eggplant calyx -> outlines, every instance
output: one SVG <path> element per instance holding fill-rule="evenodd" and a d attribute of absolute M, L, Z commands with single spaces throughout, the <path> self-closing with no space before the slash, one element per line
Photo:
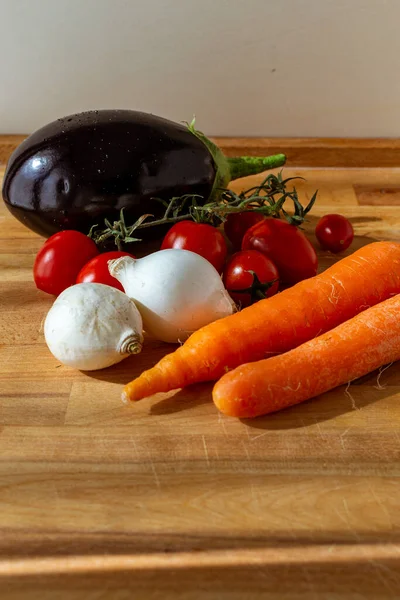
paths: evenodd
<path fill-rule="evenodd" d="M 231 174 L 228 160 L 219 147 L 215 144 L 206 136 L 195 128 L 195 118 L 193 118 L 192 122 L 187 124 L 188 130 L 205 145 L 209 151 L 213 159 L 216 172 L 212 189 L 209 197 L 208 202 L 218 201 L 220 199 L 223 189 L 225 189 L 231 180 Z"/>
<path fill-rule="evenodd" d="M 287 157 L 283 154 L 279 154 L 263 157 L 244 156 L 240 157 L 226 157 L 220 148 L 215 144 L 206 136 L 195 128 L 195 117 L 192 122 L 187 124 L 189 131 L 199 139 L 208 149 L 213 159 L 216 173 L 209 201 L 219 201 L 222 189 L 226 188 L 230 181 L 246 176 L 260 173 L 264 171 L 280 167 L 284 165 Z"/>

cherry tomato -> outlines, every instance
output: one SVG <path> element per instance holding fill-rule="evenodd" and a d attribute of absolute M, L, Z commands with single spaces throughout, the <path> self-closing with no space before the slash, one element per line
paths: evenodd
<path fill-rule="evenodd" d="M 167 249 L 171 248 L 188 250 L 200 255 L 209 261 L 216 269 L 221 274 L 227 254 L 227 246 L 221 231 L 211 225 L 193 222 L 194 221 L 181 221 L 172 226 L 172 227 L 166 235 L 162 243 L 161 249 Z"/>
<path fill-rule="evenodd" d="M 110 251 L 96 256 L 89 261 L 80 271 L 76 279 L 76 283 L 83 283 L 92 282 L 105 284 L 120 290 L 121 291 L 125 291 L 118 280 L 110 275 L 108 268 L 108 261 L 125 256 L 129 256 L 135 258 L 131 254 L 121 251 Z"/>
<path fill-rule="evenodd" d="M 230 295 L 235 302 L 243 307 L 248 306 L 256 301 L 273 295 L 277 293 L 279 285 L 279 276 L 278 271 L 274 263 L 266 256 L 255 250 L 238 251 L 231 257 L 226 266 L 224 271 L 223 278 L 224 284 Z"/>
<path fill-rule="evenodd" d="M 240 248 L 244 235 L 249 228 L 255 224 L 265 219 L 263 215 L 259 213 L 251 211 L 245 211 L 240 213 L 232 213 L 228 215 L 224 225 L 224 230 L 227 237 L 235 250 Z"/>
<path fill-rule="evenodd" d="M 271 218 L 266 218 L 261 222 L 254 225 L 247 231 L 243 239 L 242 250 L 252 249 L 257 250 L 269 257 L 277 267 L 282 283 L 290 285 L 316 275 L 318 263 L 317 256 L 313 246 L 302 232 L 295 225 L 290 225 L 287 221 Z"/>
<path fill-rule="evenodd" d="M 354 231 L 352 225 L 348 219 L 339 214 L 327 214 L 319 220 L 316 226 L 315 233 L 319 243 L 324 250 L 328 250 L 333 253 L 337 253 L 346 250 L 352 242 L 354 237 Z"/>
<path fill-rule="evenodd" d="M 34 280 L 37 288 L 47 293 L 57 295 L 76 282 L 76 278 L 80 270 L 90 259 L 99 254 L 99 251 L 94 241 L 82 233 L 72 230 L 67 230 L 57 233 L 50 237 L 44 244 L 37 254 L 34 265 Z"/>

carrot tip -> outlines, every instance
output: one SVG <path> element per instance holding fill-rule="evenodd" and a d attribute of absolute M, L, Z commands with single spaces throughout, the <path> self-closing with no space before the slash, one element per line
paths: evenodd
<path fill-rule="evenodd" d="M 126 404 L 129 404 L 129 399 L 130 401 L 129 397 L 126 392 L 122 392 L 121 397 L 122 402 Z"/>

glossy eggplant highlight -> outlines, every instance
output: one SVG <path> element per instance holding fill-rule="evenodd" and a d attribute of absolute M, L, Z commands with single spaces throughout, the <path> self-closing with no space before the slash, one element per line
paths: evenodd
<path fill-rule="evenodd" d="M 231 179 L 283 165 L 285 161 L 284 155 L 260 158 L 252 157 L 227 159 L 218 147 L 191 125 L 187 126 L 145 113 L 127 110 L 100 110 L 82 113 L 66 117 L 49 124 L 32 134 L 13 153 L 8 163 L 3 183 L 3 196 L 5 203 L 13 215 L 32 230 L 46 237 L 60 230 L 74 229 L 87 234 L 94 223 L 103 226 L 105 218 L 112 222 L 119 219 L 120 212 L 123 207 L 126 223 L 133 224 L 142 214 L 150 214 L 159 219 L 165 208 L 156 198 L 167 200 L 187 194 L 198 194 L 206 202 L 217 197 L 219 190 L 227 185 Z M 159 228 L 148 228 L 142 232 L 146 238 L 160 235 Z"/>

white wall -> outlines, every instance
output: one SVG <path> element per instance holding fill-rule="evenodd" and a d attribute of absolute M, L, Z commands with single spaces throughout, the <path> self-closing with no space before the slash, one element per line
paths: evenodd
<path fill-rule="evenodd" d="M 79 110 L 109 107 L 133 108 L 155 113 L 177 120 L 189 120 L 196 112 L 198 126 L 209 134 L 219 135 L 288 136 L 400 136 L 400 0 L 0 0 L 0 133 L 28 132 L 53 119 Z"/>

